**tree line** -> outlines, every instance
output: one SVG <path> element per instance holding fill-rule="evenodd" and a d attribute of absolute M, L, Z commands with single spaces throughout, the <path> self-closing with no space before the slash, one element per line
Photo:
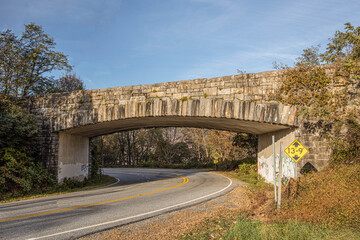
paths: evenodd
<path fill-rule="evenodd" d="M 255 135 L 248 134 L 206 129 L 190 128 L 179 128 L 171 127 L 167 128 L 141 129 L 122 132 L 96 137 L 91 139 L 91 156 L 94 162 L 102 166 L 157 167 L 179 167 L 184 168 L 207 167 L 214 167 L 214 160 L 217 160 L 219 165 L 226 169 L 235 168 L 239 163 L 239 161 L 245 158 L 255 158 L 257 150 L 257 139 Z"/>
<path fill-rule="evenodd" d="M 53 178 L 40 162 L 37 161 L 39 154 L 39 146 L 35 141 L 38 130 L 36 125 L 34 116 L 21 106 L 19 100 L 25 97 L 36 95 L 59 92 L 64 92 L 76 90 L 81 90 L 85 88 L 83 81 L 72 72 L 72 67 L 69 63 L 67 56 L 62 53 L 55 50 L 55 44 L 54 39 L 44 32 L 41 26 L 32 23 L 25 25 L 25 29 L 21 36 L 18 36 L 10 30 L 6 30 L 0 33 L 0 200 L 5 197 L 20 195 L 25 193 L 42 191 L 48 187 L 52 186 L 56 183 Z M 55 70 L 62 70 L 64 75 L 57 80 L 49 74 Z"/>

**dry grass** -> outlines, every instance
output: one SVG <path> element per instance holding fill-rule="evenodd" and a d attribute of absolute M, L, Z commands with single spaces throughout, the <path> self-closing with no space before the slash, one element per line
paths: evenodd
<path fill-rule="evenodd" d="M 337 228 L 354 228 L 360 231 L 360 164 L 354 165 L 341 165 L 327 169 L 321 172 L 307 175 L 298 179 L 297 181 L 292 181 L 285 189 L 283 196 L 283 205 L 280 213 L 274 213 L 274 220 L 289 219 L 294 219 L 306 222 L 325 225 Z"/>

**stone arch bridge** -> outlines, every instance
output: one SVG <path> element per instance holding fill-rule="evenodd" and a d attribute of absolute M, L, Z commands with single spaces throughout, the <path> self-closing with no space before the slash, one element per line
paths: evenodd
<path fill-rule="evenodd" d="M 275 135 L 277 154 L 280 140 L 287 147 L 296 137 L 307 147 L 310 152 L 298 165 L 299 170 L 308 162 L 317 169 L 321 169 L 327 164 L 328 154 L 315 154 L 315 149 L 321 145 L 322 153 L 326 152 L 326 146 L 321 144 L 321 140 L 306 131 L 296 113 L 297 108 L 270 101 L 269 96 L 280 85 L 280 76 L 278 71 L 228 76 L 207 79 L 200 79 L 154 84 L 111 88 L 107 89 L 78 91 L 46 95 L 29 99 L 29 107 L 31 112 L 36 115 L 40 132 L 39 136 L 42 159 L 57 177 L 58 181 L 62 181 L 65 177 L 81 179 L 88 176 L 89 168 L 89 138 L 120 131 L 152 127 L 193 127 L 226 130 L 257 134 L 259 138 L 258 147 L 258 156 L 259 172 L 270 183 L 273 179 L 272 141 L 270 136 Z M 287 157 L 283 165 L 287 177 L 294 177 L 294 169 L 292 161 Z"/>

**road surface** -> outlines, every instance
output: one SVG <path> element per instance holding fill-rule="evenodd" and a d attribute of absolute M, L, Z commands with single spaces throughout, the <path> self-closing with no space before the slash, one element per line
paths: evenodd
<path fill-rule="evenodd" d="M 115 177 L 120 180 L 111 186 L 85 191 L 22 201 L 0 204 L 0 239 L 74 239 L 85 235 L 148 218 L 208 200 L 226 193 L 233 188 L 232 180 L 216 174 L 188 170 L 138 169 L 114 169 L 104 169 L 104 173 Z"/>

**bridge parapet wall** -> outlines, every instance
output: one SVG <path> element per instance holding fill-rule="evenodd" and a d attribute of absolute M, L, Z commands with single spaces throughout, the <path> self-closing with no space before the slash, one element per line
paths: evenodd
<path fill-rule="evenodd" d="M 254 74 L 234 75 L 208 79 L 201 79 L 145 85 L 131 86 L 97 90 L 76 91 L 69 93 L 54 94 L 42 96 L 32 99 L 31 111 L 37 115 L 42 116 L 46 116 L 53 132 L 76 127 L 80 125 L 88 124 L 120 118 L 167 115 L 188 116 L 195 114 L 208 117 L 218 117 L 222 113 L 226 113 L 227 117 L 237 117 L 229 114 L 229 109 L 220 109 L 242 106 L 246 109 L 253 108 L 255 105 L 251 102 L 256 102 L 257 108 L 261 104 L 271 103 L 269 96 L 277 87 L 280 80 L 278 71 Z M 244 116 L 244 118 L 250 118 L 253 116 Z"/>
<path fill-rule="evenodd" d="M 250 101 L 255 101 L 258 103 L 266 103 L 270 102 L 269 95 L 275 91 L 280 83 L 280 76 L 278 71 L 271 71 L 254 74 L 248 74 L 227 76 L 207 79 L 198 79 L 154 84 L 150 85 L 141 85 L 121 87 L 109 88 L 108 89 L 77 91 L 69 93 L 60 93 L 42 96 L 34 99 L 34 103 L 39 107 L 44 108 L 54 108 L 57 104 L 64 111 L 85 106 L 89 103 L 94 106 L 109 104 L 121 104 L 132 99 L 137 99 L 141 100 L 158 98 L 163 99 L 185 100 L 190 99 L 196 100 L 202 98 L 229 100 Z"/>

